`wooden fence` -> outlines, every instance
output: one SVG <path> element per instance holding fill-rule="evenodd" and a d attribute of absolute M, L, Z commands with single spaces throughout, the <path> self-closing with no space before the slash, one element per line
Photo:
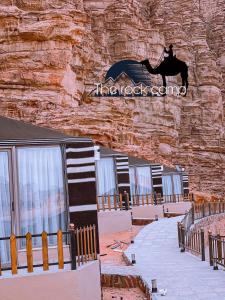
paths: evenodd
<path fill-rule="evenodd" d="M 223 267 L 224 269 L 225 267 L 225 236 L 218 235 L 214 236 L 211 235 L 213 234 L 209 231 L 208 235 L 209 237 L 209 258 L 210 266 L 213 266 L 214 270 L 218 270 L 218 265 Z"/>
<path fill-rule="evenodd" d="M 225 213 L 225 202 L 207 202 L 201 204 L 193 203 L 191 208 L 185 216 L 182 221 L 177 223 L 178 236 L 178 240 L 179 248 L 181 248 L 181 252 L 187 250 L 201 256 L 202 260 L 205 261 L 205 253 L 206 251 L 204 231 L 203 227 L 200 231 L 195 229 L 194 225 L 195 221 L 202 219 L 202 218 L 222 213 Z M 208 237 L 209 241 L 209 251 L 210 265 L 222 265 L 225 267 L 225 260 L 224 256 L 225 250 L 225 238 L 218 236 L 213 236 L 209 233 Z"/>
<path fill-rule="evenodd" d="M 191 198 L 189 194 L 187 195 L 178 194 L 170 195 L 163 195 L 159 194 L 155 195 L 151 194 L 133 195 L 129 195 L 128 193 L 123 193 L 125 194 L 117 194 L 109 195 L 111 194 L 98 196 L 97 195 L 96 200 L 98 211 L 105 210 L 117 210 L 130 209 L 130 208 L 135 206 L 154 205 L 159 205 L 167 203 L 171 203 L 186 202 L 191 201 Z"/>
<path fill-rule="evenodd" d="M 67 232 L 63 232 L 60 230 L 56 233 L 48 233 L 44 231 L 40 234 L 36 234 L 32 235 L 28 232 L 25 236 L 17 236 L 13 234 L 9 237 L 0 238 L 0 242 L 9 242 L 10 246 L 10 262 L 6 264 L 2 264 L 0 259 L 0 277 L 4 271 L 11 271 L 12 275 L 18 274 L 18 269 L 26 269 L 28 273 L 33 273 L 35 268 L 41 268 L 45 271 L 48 271 L 50 266 L 58 266 L 58 269 L 64 269 L 65 264 L 70 264 L 72 269 L 77 269 L 75 267 L 88 262 L 88 261 L 97 259 L 97 250 L 96 229 L 95 225 L 75 229 L 73 228 Z M 18 255 L 19 257 L 18 243 L 21 239 L 25 239 L 26 243 L 26 246 L 24 250 L 26 253 L 26 263 L 21 265 L 19 264 Z M 41 262 L 34 263 L 34 255 L 33 242 L 31 241 L 35 238 L 41 238 L 41 247 L 38 249 L 41 254 Z M 53 262 L 49 262 L 49 254 L 53 248 L 57 248 L 57 260 Z M 49 237 L 56 237 L 57 242 L 55 247 L 49 246 Z M 64 251 L 67 245 L 69 246 L 69 260 L 65 259 Z"/>

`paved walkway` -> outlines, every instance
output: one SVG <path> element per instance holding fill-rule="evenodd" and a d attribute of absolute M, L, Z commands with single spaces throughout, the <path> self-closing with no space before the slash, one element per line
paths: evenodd
<path fill-rule="evenodd" d="M 162 219 L 147 226 L 136 236 L 134 244 L 131 244 L 125 253 L 130 260 L 131 254 L 135 252 L 136 258 L 136 268 L 141 274 L 143 279 L 144 279 L 150 287 L 152 279 L 157 279 L 158 287 L 160 289 L 166 288 L 168 291 L 166 296 L 155 296 L 154 299 L 177 300 L 225 300 L 225 272 L 221 270 L 215 271 L 210 267 L 208 262 L 203 262 L 198 258 L 186 252 L 184 253 L 179 252 L 177 238 L 177 222 L 181 220 L 181 217 Z"/>

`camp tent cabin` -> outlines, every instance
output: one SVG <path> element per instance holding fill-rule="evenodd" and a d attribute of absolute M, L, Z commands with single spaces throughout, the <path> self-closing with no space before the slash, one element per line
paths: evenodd
<path fill-rule="evenodd" d="M 130 202 L 134 204 L 132 198 L 143 197 L 145 202 L 148 197 L 154 197 L 155 194 L 161 202 L 171 202 L 183 200 L 184 197 L 188 197 L 189 190 L 188 189 L 188 176 L 185 174 L 184 169 L 177 166 L 177 168 L 172 168 L 159 164 L 153 163 L 147 160 L 131 156 L 101 146 L 99 147 L 100 157 L 96 162 L 98 200 L 102 203 L 101 199 L 103 195 L 106 203 L 108 202 L 108 195 L 110 195 L 110 199 L 112 203 L 114 202 L 113 195 L 123 194 L 125 190 L 130 196 Z"/>
<path fill-rule="evenodd" d="M 54 233 L 60 229 L 64 231 L 68 229 L 68 224 L 73 223 L 78 226 L 97 224 L 95 176 L 94 146 L 92 140 L 88 138 L 72 137 L 59 132 L 3 117 L 0 117 L 0 237 L 8 237 L 12 232 L 16 235 L 25 235 L 28 231 L 32 234 L 39 234 L 45 231 L 48 233 Z M 9 254 L 9 250 L 7 245 L 1 241 L 0 250 L 1 260 L 6 261 Z M 40 242 L 34 239 L 33 242 L 33 247 L 38 247 Z M 52 242 L 54 245 L 54 238 Z"/>

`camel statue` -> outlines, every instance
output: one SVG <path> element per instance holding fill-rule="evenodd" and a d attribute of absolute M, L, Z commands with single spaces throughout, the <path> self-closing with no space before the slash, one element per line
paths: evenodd
<path fill-rule="evenodd" d="M 167 58 L 163 60 L 160 64 L 160 65 L 155 68 L 152 67 L 148 59 L 141 61 L 140 63 L 145 66 L 150 74 L 159 74 L 162 76 L 164 89 L 167 85 L 166 80 L 166 76 L 174 76 L 180 73 L 181 75 L 182 83 L 182 87 L 185 87 L 186 89 L 184 96 L 186 96 L 188 88 L 188 67 L 186 63 L 176 58 L 176 56 L 171 57 L 173 58 Z M 166 94 L 162 95 L 165 96 Z"/>

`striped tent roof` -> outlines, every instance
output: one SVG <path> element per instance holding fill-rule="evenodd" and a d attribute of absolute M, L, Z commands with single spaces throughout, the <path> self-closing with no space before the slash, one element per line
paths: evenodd
<path fill-rule="evenodd" d="M 131 166 L 136 166 L 149 165 L 153 166 L 155 165 L 159 165 L 159 163 L 154 162 L 141 158 L 133 156 L 131 156 L 125 153 L 123 153 L 113 150 L 112 149 L 100 146 L 100 153 L 102 157 L 107 156 L 119 155 L 120 156 L 128 156 L 129 164 Z M 176 168 L 173 168 L 163 165 L 163 173 L 168 173 L 177 172 Z"/>
<path fill-rule="evenodd" d="M 92 141 L 88 138 L 76 137 L 70 136 L 58 131 L 43 127 L 32 125 L 32 124 L 0 116 L 0 145 L 28 144 L 36 143 L 58 143 L 79 142 L 83 142 Z"/>

